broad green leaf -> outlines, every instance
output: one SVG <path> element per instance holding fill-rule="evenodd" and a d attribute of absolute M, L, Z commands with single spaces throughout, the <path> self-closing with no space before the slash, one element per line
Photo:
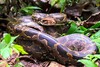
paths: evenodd
<path fill-rule="evenodd" d="M 0 48 L 2 47 L 3 48 L 8 45 L 11 46 L 11 45 L 18 36 L 14 36 L 14 37 L 7 33 L 5 33 L 3 37 L 3 39 L 1 43 L 0 44 L 1 47 Z"/>
<path fill-rule="evenodd" d="M 77 25 L 73 22 L 72 24 L 71 22 L 71 26 L 68 31 L 67 34 L 70 34 L 76 32 L 78 29 Z"/>
<path fill-rule="evenodd" d="M 87 67 L 98 67 L 97 64 L 94 63 L 90 60 L 84 59 L 79 60 L 77 61 L 80 62 L 86 66 Z"/>
<path fill-rule="evenodd" d="M 6 33 L 3 35 L 3 39 L 0 43 L 0 53 L 3 57 L 3 58 L 7 59 L 11 54 L 12 50 L 11 52 L 12 48 L 13 47 L 11 47 L 14 41 L 18 36 L 12 37 L 10 34 Z"/>
<path fill-rule="evenodd" d="M 21 54 L 28 54 L 23 48 L 22 46 L 16 44 L 16 45 L 13 46 L 14 48 L 18 50 Z"/>
<path fill-rule="evenodd" d="M 53 6 L 60 0 L 51 0 L 51 4 L 50 2 L 51 6 Z"/>
<path fill-rule="evenodd" d="M 11 40 L 11 38 L 10 34 L 5 33 L 4 35 L 4 39 L 7 44 L 9 44 Z"/>
<path fill-rule="evenodd" d="M 96 39 L 91 40 L 94 42 L 99 42 L 100 44 L 100 38 L 96 38 Z"/>
<path fill-rule="evenodd" d="M 2 42 L 0 42 L 0 49 L 5 48 L 7 46 L 7 42 L 6 44 L 5 40 L 2 40 Z"/>
<path fill-rule="evenodd" d="M 5 59 L 9 58 L 11 54 L 10 55 L 11 49 L 8 47 L 6 47 L 0 50 L 0 53 L 4 59 Z"/>
<path fill-rule="evenodd" d="M 61 8 L 60 12 L 63 12 L 65 7 L 66 7 L 66 0 L 60 0 L 58 4 L 59 4 Z"/>
<path fill-rule="evenodd" d="M 1 42 L 0 43 L 0 49 L 1 49 L 7 46 L 9 43 L 11 39 L 11 38 L 10 34 L 5 33 L 4 35 L 3 33 L 3 37 Z"/>
<path fill-rule="evenodd" d="M 65 1 L 67 0 L 59 0 L 59 4 L 62 5 L 67 2 Z"/>

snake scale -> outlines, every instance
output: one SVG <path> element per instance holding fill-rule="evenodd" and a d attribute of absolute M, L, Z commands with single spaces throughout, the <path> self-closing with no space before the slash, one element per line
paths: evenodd
<path fill-rule="evenodd" d="M 45 45 L 48 50 L 51 51 L 52 51 L 52 55 L 57 59 L 57 61 L 63 64 L 66 64 L 68 60 L 69 57 L 69 60 L 82 58 L 89 54 L 93 54 L 95 52 L 96 48 L 96 47 L 95 43 L 92 42 L 90 38 L 82 34 L 74 34 L 63 36 L 64 37 L 55 38 L 51 36 L 50 35 L 43 32 L 43 28 L 41 31 L 40 27 L 41 28 L 40 26 L 37 31 L 37 28 L 36 28 L 38 25 L 34 25 L 36 26 L 34 29 L 33 27 L 28 27 L 30 26 L 31 26 L 29 18 L 25 18 L 27 19 L 21 19 L 25 21 L 18 21 L 14 22 L 10 21 L 7 26 L 11 34 L 12 33 L 15 35 L 24 36 L 22 37 L 27 38 L 32 40 L 36 40 L 40 42 Z M 78 49 L 75 49 L 75 45 L 77 48 Z M 29 26 L 28 25 L 26 24 L 29 24 Z"/>

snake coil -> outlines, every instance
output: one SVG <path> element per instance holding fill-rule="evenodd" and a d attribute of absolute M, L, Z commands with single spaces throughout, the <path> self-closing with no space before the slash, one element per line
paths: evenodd
<path fill-rule="evenodd" d="M 49 35 L 40 31 L 34 29 L 24 25 L 24 24 L 22 26 L 22 23 L 24 23 L 25 22 L 17 22 L 14 24 L 14 22 L 9 22 L 7 26 L 11 34 L 12 32 L 13 34 L 22 36 L 26 38 L 28 38 L 32 40 L 36 40 L 44 44 L 48 50 L 52 51 L 52 55 L 56 58 L 57 58 L 58 61 L 63 64 L 66 64 L 68 60 L 68 58 L 73 58 L 71 59 L 76 58 L 74 59 L 78 58 L 82 58 L 89 54 L 91 54 L 95 52 L 96 48 L 96 47 L 95 43 L 92 42 L 89 37 L 84 36 L 86 35 L 78 34 L 73 34 L 62 37 L 56 39 Z M 79 50 L 74 50 L 74 46 L 76 46 L 77 44 L 79 48 L 80 46 L 80 50 L 78 51 Z M 84 47 L 81 46 L 84 45 Z"/>

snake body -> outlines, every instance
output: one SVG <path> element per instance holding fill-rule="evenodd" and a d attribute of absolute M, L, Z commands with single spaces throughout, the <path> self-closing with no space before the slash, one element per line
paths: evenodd
<path fill-rule="evenodd" d="M 13 23 L 15 22 L 9 22 L 7 26 L 11 34 L 12 32 L 13 34 L 23 36 L 25 38 L 27 38 L 31 40 L 36 40 L 40 42 L 45 45 L 45 49 L 46 48 L 50 51 L 51 51 L 53 56 L 57 59 L 57 61 L 63 64 L 66 64 L 69 59 L 68 58 L 76 59 L 77 58 L 82 58 L 89 54 L 90 54 L 94 53 L 96 49 L 96 45 L 90 40 L 91 39 L 85 36 L 86 35 L 78 34 L 74 34 L 65 36 L 58 38 L 57 39 L 43 32 L 37 30 L 28 26 L 24 25 L 21 25 L 25 23 L 23 22 L 16 21 L 18 22 Z M 74 46 L 74 44 L 77 45 L 77 44 L 80 46 L 80 44 L 82 45 L 81 46 L 84 45 L 84 49 L 83 47 L 82 49 L 78 51 L 79 50 L 70 49 L 70 45 Z M 80 42 L 81 42 L 82 42 L 81 44 Z M 78 43 L 80 43 L 79 45 Z"/>

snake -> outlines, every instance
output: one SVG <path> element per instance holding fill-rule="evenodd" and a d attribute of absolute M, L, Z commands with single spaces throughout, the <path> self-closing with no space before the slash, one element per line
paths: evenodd
<path fill-rule="evenodd" d="M 29 18 L 31 17 L 28 17 L 24 19 L 21 17 L 20 19 L 14 22 L 15 21 L 10 21 L 7 25 L 9 32 L 15 35 L 19 35 L 21 37 L 29 39 L 33 41 L 35 40 L 42 43 L 44 46 L 45 44 L 45 48 L 49 50 L 48 51 L 52 52 L 52 56 L 54 56 L 57 60 L 59 63 L 64 64 L 68 63 L 68 61 L 72 61 L 73 59 L 77 59 L 82 58 L 89 54 L 93 54 L 96 53 L 96 44 L 93 42 L 92 41 L 90 38 L 82 34 L 78 34 L 78 33 L 68 35 L 56 38 L 55 38 L 48 34 L 44 32 L 42 31 L 44 31 L 41 26 L 40 26 L 37 24 L 35 24 L 35 27 L 30 26 L 33 24 L 34 25 L 34 23 L 32 23 L 32 20 L 31 22 Z M 29 24 L 30 23 L 32 24 Z"/>
<path fill-rule="evenodd" d="M 37 24 L 40 24 L 44 26 L 58 26 L 65 25 L 66 20 L 67 22 L 67 18 L 66 14 L 62 13 L 53 13 L 49 14 L 41 13 L 34 13 L 33 12 L 32 17 L 35 21 L 35 22 L 39 23 Z M 37 22 L 37 21 L 38 21 L 39 22 Z"/>

